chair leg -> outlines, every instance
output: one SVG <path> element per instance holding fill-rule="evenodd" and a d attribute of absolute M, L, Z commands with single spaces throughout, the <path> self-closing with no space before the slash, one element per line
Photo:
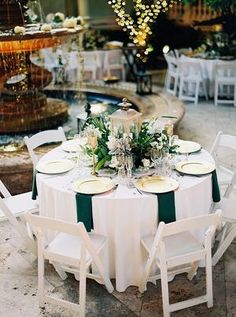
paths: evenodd
<path fill-rule="evenodd" d="M 166 263 L 162 263 L 160 264 L 161 280 L 162 298 L 163 310 L 163 317 L 170 317 L 170 311 L 169 307 L 170 307 L 169 301 L 169 297 L 168 280 L 168 275 Z M 163 262 L 162 260 L 161 262 Z"/>
<path fill-rule="evenodd" d="M 187 278 L 190 280 L 192 280 L 194 276 L 195 276 L 199 265 L 199 261 L 195 261 L 194 263 L 193 261 L 190 271 L 188 273 Z"/>
<path fill-rule="evenodd" d="M 215 82 L 215 86 L 214 97 L 214 105 L 217 106 L 218 102 L 218 84 L 219 83 Z"/>
<path fill-rule="evenodd" d="M 44 259 L 42 254 L 40 252 L 38 255 L 38 289 L 39 305 L 40 307 L 44 307 L 45 303 L 44 298 Z"/>
<path fill-rule="evenodd" d="M 207 307 L 209 308 L 213 306 L 213 294 L 212 277 L 212 269 L 211 254 L 211 250 L 209 250 L 206 255 L 206 287 L 207 303 Z"/>
<path fill-rule="evenodd" d="M 80 271 L 79 292 L 79 297 L 80 315 L 78 316 L 82 317 L 85 317 L 86 299 L 86 264 L 85 260 L 86 252 L 84 248 L 82 248 L 81 253 Z M 82 254 L 83 253 L 85 254 Z"/>
<path fill-rule="evenodd" d="M 232 225 L 228 233 L 223 241 L 219 243 L 218 247 L 213 257 L 212 263 L 214 264 L 212 265 L 216 265 L 221 257 L 222 257 L 224 253 L 227 249 L 236 236 L 236 224 L 232 224 Z"/>
<path fill-rule="evenodd" d="M 199 84 L 198 80 L 196 83 L 195 96 L 194 102 L 196 106 L 198 103 L 199 89 L 200 82 Z"/>

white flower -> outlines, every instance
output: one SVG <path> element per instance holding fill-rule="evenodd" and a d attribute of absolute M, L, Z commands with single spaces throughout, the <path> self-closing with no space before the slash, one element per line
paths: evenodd
<path fill-rule="evenodd" d="M 88 125 L 88 127 L 87 125 L 83 131 L 82 131 L 81 135 L 82 137 L 95 136 L 98 138 L 101 138 L 101 133 L 98 128 L 97 128 L 92 125 Z"/>
<path fill-rule="evenodd" d="M 41 31 L 48 32 L 50 32 L 52 30 L 52 26 L 49 24 L 43 24 L 41 27 Z"/>
<path fill-rule="evenodd" d="M 63 27 L 68 28 L 76 28 L 77 24 L 77 19 L 75 18 L 66 18 L 64 22 L 63 23 Z"/>
<path fill-rule="evenodd" d="M 84 18 L 80 16 L 78 16 L 77 19 L 77 24 L 81 25 L 82 27 L 85 23 Z"/>
<path fill-rule="evenodd" d="M 25 33 L 25 27 L 21 26 L 15 26 L 14 31 L 15 34 L 21 34 Z"/>
<path fill-rule="evenodd" d="M 56 14 L 55 12 L 54 19 L 54 20 L 62 22 L 65 20 L 65 16 L 64 13 L 58 12 Z"/>
<path fill-rule="evenodd" d="M 146 158 L 142 159 L 143 166 L 147 168 L 150 167 L 151 163 L 149 159 L 144 159 Z"/>
<path fill-rule="evenodd" d="M 110 167 L 114 168 L 118 168 L 120 163 L 119 162 L 116 157 L 117 156 L 112 156 L 111 161 L 109 165 Z"/>
<path fill-rule="evenodd" d="M 107 145 L 109 150 L 112 151 L 116 150 L 117 146 L 118 148 L 118 143 L 117 139 L 113 136 L 109 136 L 108 139 Z"/>

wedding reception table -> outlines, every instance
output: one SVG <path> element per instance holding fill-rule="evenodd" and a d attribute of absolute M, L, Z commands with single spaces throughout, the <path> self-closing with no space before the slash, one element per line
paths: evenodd
<path fill-rule="evenodd" d="M 105 193 L 92 196 L 92 211 L 94 231 L 107 237 L 108 241 L 107 248 L 102 257 L 106 269 L 109 273 L 110 278 L 116 278 L 116 289 L 121 292 L 131 285 L 138 286 L 143 272 L 146 259 L 146 255 L 140 244 L 140 239 L 146 235 L 154 234 L 158 225 L 158 201 L 156 195 L 138 191 L 135 187 L 129 188 L 125 185 L 119 185 L 115 188 Z M 39 203 L 40 215 L 61 219 L 72 222 L 77 222 L 76 201 L 76 194 L 71 188 L 74 181 L 80 178 L 90 176 L 91 167 L 80 166 L 76 166 L 66 173 L 50 175 L 46 174 L 38 173 L 36 178 Z M 211 174 L 200 177 L 192 176 L 179 176 L 177 173 L 173 172 L 179 184 L 178 188 L 175 192 L 175 198 L 176 220 L 187 217 L 200 215 L 209 212 L 212 204 L 212 187 Z M 57 159 L 67 158 L 69 154 L 59 146 L 48 153 L 41 158 L 40 162 Z M 202 151 L 189 155 L 188 159 L 208 161 L 213 163 L 213 159 L 207 151 L 200 149 Z M 186 159 L 185 155 L 181 155 L 179 159 Z"/>

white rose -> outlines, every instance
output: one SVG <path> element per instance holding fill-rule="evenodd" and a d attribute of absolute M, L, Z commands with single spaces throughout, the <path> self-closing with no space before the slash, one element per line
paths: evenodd
<path fill-rule="evenodd" d="M 63 23 L 63 27 L 68 28 L 76 28 L 77 24 L 77 19 L 75 18 L 68 18 L 70 19 L 65 19 L 65 21 Z"/>
<path fill-rule="evenodd" d="M 25 33 L 25 27 L 19 26 L 15 26 L 14 30 L 15 34 L 21 34 Z"/>
<path fill-rule="evenodd" d="M 49 24 L 44 24 L 41 26 L 41 30 L 45 32 L 50 32 L 52 30 L 52 26 Z"/>

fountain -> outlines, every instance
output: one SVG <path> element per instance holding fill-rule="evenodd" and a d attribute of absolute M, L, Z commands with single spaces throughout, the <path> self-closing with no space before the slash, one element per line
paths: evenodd
<path fill-rule="evenodd" d="M 43 31 L 40 24 L 29 24 L 28 17 L 28 0 L 0 0 L 0 92 L 1 96 L 0 101 L 0 134 L 5 133 L 16 133 L 43 129 L 60 125 L 67 119 L 68 113 L 68 106 L 66 102 L 58 99 L 47 99 L 45 95 L 42 91 L 52 80 L 52 76 L 49 71 L 36 65 L 31 62 L 30 57 L 32 53 L 41 49 L 56 46 L 62 43 L 67 39 L 81 31 L 82 28 L 58 28 L 53 29 L 49 28 L 47 31 Z"/>

